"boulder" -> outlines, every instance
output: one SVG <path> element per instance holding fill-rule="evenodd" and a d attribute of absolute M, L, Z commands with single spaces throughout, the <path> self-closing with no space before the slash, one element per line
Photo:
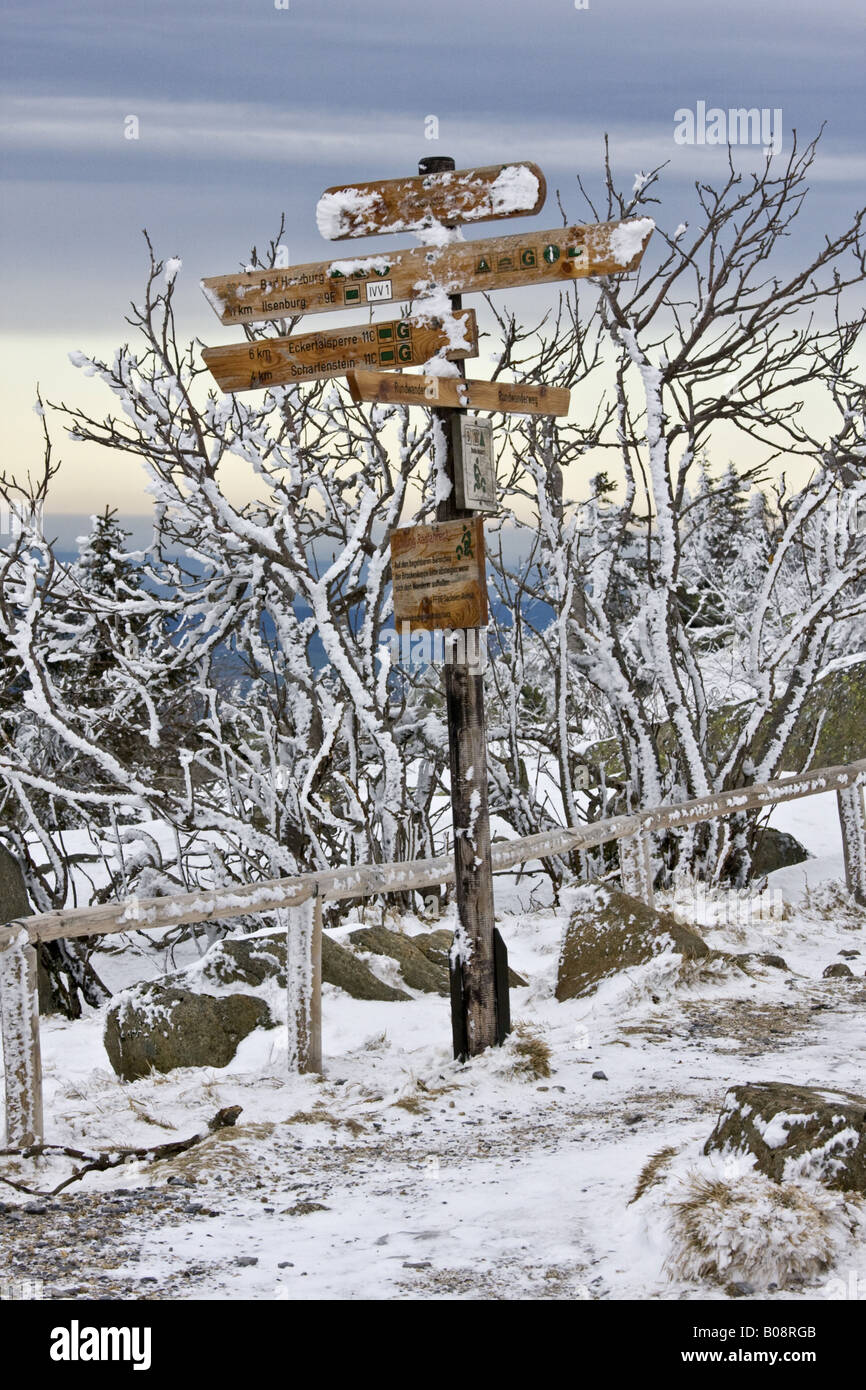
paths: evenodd
<path fill-rule="evenodd" d="M 199 978 L 216 985 L 243 983 L 256 987 L 274 978 L 282 989 L 286 987 L 286 968 L 287 948 L 284 932 L 275 932 L 246 937 L 224 939 L 210 948 L 200 965 L 193 968 Z M 408 1000 L 410 996 L 406 992 L 384 983 L 355 955 L 323 933 L 322 948 L 322 982 L 337 986 L 354 998 L 384 1001 Z"/>
<path fill-rule="evenodd" d="M 411 988 L 448 996 L 450 988 L 447 966 L 435 965 L 414 942 L 414 939 L 380 926 L 360 929 L 349 934 L 352 945 L 363 951 L 390 957 L 397 961 L 406 984 Z"/>
<path fill-rule="evenodd" d="M 439 929 L 434 931 L 414 935 L 410 938 L 413 944 L 434 964 L 448 971 L 449 967 L 449 954 L 454 935 L 449 929 Z"/>
<path fill-rule="evenodd" d="M 807 860 L 809 856 L 805 848 L 790 834 L 771 827 L 763 827 L 758 833 L 752 858 L 751 872 L 754 877 L 762 877 L 778 869 L 792 866 Z"/>
<path fill-rule="evenodd" d="M 731 956 L 730 959 L 741 962 L 745 968 L 753 961 L 768 967 L 786 971 L 790 969 L 783 957 L 777 954 L 772 953 L 746 952 Z"/>
<path fill-rule="evenodd" d="M 242 983 L 258 988 L 270 979 L 276 979 L 282 987 L 286 988 L 286 964 L 287 950 L 285 933 L 275 932 L 266 936 L 260 935 L 222 939 L 210 947 L 200 964 L 192 969 L 200 979 L 215 985 Z"/>
<path fill-rule="evenodd" d="M 703 1151 L 708 1154 L 714 1151 L 752 1154 L 760 1171 L 777 1182 L 799 1178 L 812 1178 L 838 1190 L 866 1193 L 866 1098 L 849 1092 L 792 1085 L 779 1082 L 755 1082 L 732 1087 L 726 1094 L 724 1107 Z"/>
<path fill-rule="evenodd" d="M 609 887 L 589 886 L 572 891 L 572 913 L 561 945 L 555 998 L 562 1001 L 588 994 L 604 979 L 626 969 L 646 963 L 663 952 L 675 952 L 687 959 L 701 959 L 710 955 L 710 949 L 695 930 L 678 922 L 672 914 L 651 908 L 636 898 Z"/>
<path fill-rule="evenodd" d="M 256 1028 L 275 1026 L 268 1008 L 263 1000 L 244 994 L 231 994 L 219 997 L 196 993 L 165 982 L 157 981 L 137 985 L 115 997 L 107 1012 L 104 1036 L 105 1047 L 112 1067 L 122 1079 L 131 1081 L 155 1071 L 165 1073 L 177 1068 L 204 1066 L 220 1068 L 232 1060 L 240 1042 Z"/>
<path fill-rule="evenodd" d="M 817 767 L 847 764 L 863 756 L 863 731 L 866 726 L 866 661 L 861 658 L 827 673 L 808 693 L 785 749 L 783 765 L 790 768 Z"/>
<path fill-rule="evenodd" d="M 838 978 L 851 979 L 855 978 L 851 969 L 848 965 L 842 962 L 834 962 L 827 966 L 822 973 L 822 978 Z"/>
<path fill-rule="evenodd" d="M 359 999 L 386 1001 L 405 1001 L 412 998 L 406 992 L 383 982 L 361 961 L 350 951 L 337 943 L 323 933 L 322 948 L 322 982 L 337 986 L 353 997 Z"/>
<path fill-rule="evenodd" d="M 789 967 L 783 957 L 777 954 L 771 953 L 760 953 L 756 956 L 759 962 L 769 967 L 785 971 L 789 971 Z"/>
<path fill-rule="evenodd" d="M 18 861 L 4 845 L 0 843 L 0 924 L 5 924 L 17 919 L 31 915 L 32 911 L 22 871 Z"/>

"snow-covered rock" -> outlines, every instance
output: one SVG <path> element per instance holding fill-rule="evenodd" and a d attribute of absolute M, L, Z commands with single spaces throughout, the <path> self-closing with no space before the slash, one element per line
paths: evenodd
<path fill-rule="evenodd" d="M 653 909 L 634 897 L 607 887 L 590 886 L 573 890 L 569 893 L 571 913 L 561 945 L 555 997 L 562 1001 L 589 994 L 603 980 L 626 969 L 645 964 L 664 952 L 678 953 L 686 959 L 701 959 L 710 955 L 709 948 L 694 929 L 677 921 L 671 913 Z"/>
<path fill-rule="evenodd" d="M 243 984 L 257 988 L 274 979 L 281 989 L 286 987 L 286 965 L 287 953 L 285 933 L 280 931 L 223 939 L 210 948 L 200 963 L 184 973 L 184 983 L 200 982 L 205 988 Z M 411 996 L 379 979 L 369 968 L 350 951 L 324 934 L 322 945 L 322 982 L 338 987 L 354 998 L 384 1001 L 406 1000 Z"/>
<path fill-rule="evenodd" d="M 727 1092 L 723 1110 L 703 1152 L 751 1153 L 762 1172 L 777 1182 L 803 1177 L 819 1181 L 832 1188 L 866 1193 L 866 1098 L 849 1092 L 790 1085 L 782 1082 L 761 1082 L 734 1086 Z"/>
<path fill-rule="evenodd" d="M 113 1069 L 122 1079 L 131 1081 L 147 1075 L 152 1071 L 166 1073 L 181 1067 L 208 1066 L 218 1068 L 225 1066 L 232 1060 L 240 1042 L 258 1027 L 273 1027 L 274 1023 L 267 1005 L 263 1000 L 246 994 L 235 993 L 219 996 L 199 994 L 154 980 L 116 995 L 107 1011 L 104 1038 L 106 1050 Z"/>

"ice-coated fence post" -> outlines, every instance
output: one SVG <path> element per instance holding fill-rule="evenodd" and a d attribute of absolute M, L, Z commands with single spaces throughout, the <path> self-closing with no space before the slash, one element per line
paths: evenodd
<path fill-rule="evenodd" d="M 843 845 L 846 881 L 849 890 L 858 902 L 866 907 L 866 812 L 864 808 L 864 793 L 861 785 L 855 784 L 838 790 L 837 798 Z"/>
<path fill-rule="evenodd" d="M 321 896 L 317 893 L 313 900 L 313 914 L 311 948 L 311 987 L 309 1036 L 306 1071 L 321 1073 L 323 1068 L 322 1049 L 322 953 L 323 901 Z"/>
<path fill-rule="evenodd" d="M 653 881 L 649 835 L 643 833 L 621 839 L 619 845 L 620 874 L 623 891 L 640 900 L 650 907 L 654 904 Z"/>
<path fill-rule="evenodd" d="M 321 1008 L 322 901 L 317 893 L 298 906 L 287 909 L 287 976 L 288 1060 L 289 1070 L 302 1073 L 322 1071 Z"/>
<path fill-rule="evenodd" d="M 41 1141 L 44 1135 L 37 979 L 36 951 L 30 943 L 26 930 L 22 929 L 17 938 L 0 950 L 0 1033 L 2 1033 L 5 1087 L 6 1144 L 11 1147 L 23 1147 Z"/>

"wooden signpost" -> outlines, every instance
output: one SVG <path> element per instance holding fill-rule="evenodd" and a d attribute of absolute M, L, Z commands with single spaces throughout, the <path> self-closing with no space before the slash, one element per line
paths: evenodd
<path fill-rule="evenodd" d="M 202 288 L 223 324 L 244 323 L 417 299 L 437 287 L 451 294 L 479 293 L 629 271 L 638 264 L 654 227 L 651 219 L 644 218 L 434 246 L 429 246 L 302 265 L 285 269 L 260 270 L 203 279 Z"/>
<path fill-rule="evenodd" d="M 457 376 L 393 374 L 403 365 L 423 364 L 453 341 L 443 323 L 406 321 L 286 338 L 269 338 L 205 351 L 205 360 L 221 386 L 231 391 L 346 374 L 353 400 L 427 407 L 432 412 L 438 462 L 452 488 L 438 504 L 436 524 L 396 529 L 391 536 L 393 602 L 397 629 L 449 629 L 458 639 L 445 666 L 458 924 L 450 956 L 454 1056 L 465 1058 L 503 1041 L 510 1028 L 507 952 L 495 926 L 487 783 L 487 758 L 481 644 L 488 617 L 482 511 L 496 509 L 496 485 L 490 424 L 467 416 L 466 409 L 551 416 L 568 414 L 569 391 L 549 385 L 467 381 L 462 359 L 477 350 L 475 317 L 464 312 L 460 295 L 628 272 L 639 264 L 654 227 L 650 218 L 634 219 L 466 242 L 439 238 L 436 245 L 203 279 L 202 289 L 223 324 L 243 324 L 413 300 L 449 294 L 452 318 L 463 318 L 471 350 L 449 348 L 446 355 L 457 360 Z M 418 177 L 329 188 L 316 209 L 319 228 L 330 239 L 459 225 L 539 212 L 545 197 L 545 180 L 535 164 L 516 164 L 455 171 L 453 160 L 435 157 L 421 161 Z"/>
<path fill-rule="evenodd" d="M 441 323 L 419 322 L 411 318 L 283 338 L 274 338 L 206 348 L 201 355 L 222 390 L 232 392 L 344 375 L 358 366 L 383 371 L 424 364 L 443 350 L 450 360 L 477 354 L 477 323 L 474 311 L 467 310 L 458 316 L 463 322 L 467 347 L 449 348 L 450 338 Z"/>
<path fill-rule="evenodd" d="M 546 195 L 546 182 L 542 171 L 534 163 L 489 166 L 460 171 L 450 170 L 433 172 L 413 177 L 333 187 L 323 192 L 316 209 L 317 226 L 325 239 L 336 240 L 373 234 L 423 231 L 435 223 L 452 225 L 480 222 L 536 213 L 542 208 Z"/>
<path fill-rule="evenodd" d="M 353 399 L 356 403 L 366 402 L 415 405 L 429 408 L 433 406 L 481 410 L 494 412 L 557 416 L 567 416 L 570 405 L 570 393 L 568 389 L 532 383 L 487 382 L 455 377 L 421 375 L 403 376 L 386 374 L 376 370 L 358 369 L 347 374 L 347 383 Z"/>

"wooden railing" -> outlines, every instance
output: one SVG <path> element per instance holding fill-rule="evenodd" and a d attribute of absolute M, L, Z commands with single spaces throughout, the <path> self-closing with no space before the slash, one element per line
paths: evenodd
<path fill-rule="evenodd" d="M 7 1145 L 26 1146 L 44 1135 L 35 943 L 136 930 L 154 930 L 254 913 L 289 911 L 289 944 L 302 958 L 288 959 L 290 1054 L 301 1071 L 321 1071 L 321 964 L 322 908 L 325 902 L 432 888 L 454 880 L 454 860 L 450 855 L 427 860 L 340 868 L 293 877 L 149 899 L 134 899 L 89 908 L 62 910 L 34 915 L 0 927 L 0 1024 L 4 1053 Z M 495 842 L 491 848 L 494 872 L 619 840 L 622 885 L 625 890 L 651 904 L 650 838 L 653 834 L 834 790 L 837 794 L 848 888 L 866 906 L 866 814 L 863 797 L 866 763 L 866 758 L 845 766 L 837 766 L 584 825 L 560 828 L 518 839 Z"/>

